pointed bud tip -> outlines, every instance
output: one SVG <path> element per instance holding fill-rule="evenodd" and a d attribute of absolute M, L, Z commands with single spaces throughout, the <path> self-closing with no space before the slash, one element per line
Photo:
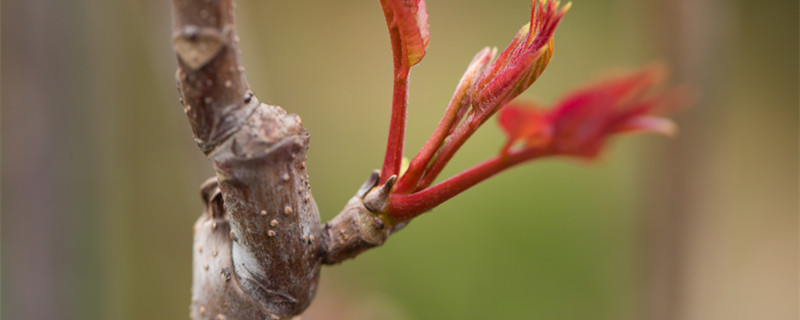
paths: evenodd
<path fill-rule="evenodd" d="M 385 184 L 385 188 L 388 190 L 392 188 L 393 186 L 393 185 L 397 179 L 397 175 L 393 175 L 389 178 L 388 178 Z"/>
<path fill-rule="evenodd" d="M 394 184 L 397 179 L 397 175 L 393 175 L 387 179 L 386 183 L 383 185 L 373 189 L 366 194 L 363 201 L 365 207 L 374 213 L 378 213 L 385 212 L 388 206 L 388 199 Z"/>
<path fill-rule="evenodd" d="M 571 0 L 570 2 L 567 2 L 561 9 L 562 14 L 568 12 L 570 9 L 572 5 L 572 4 Z"/>

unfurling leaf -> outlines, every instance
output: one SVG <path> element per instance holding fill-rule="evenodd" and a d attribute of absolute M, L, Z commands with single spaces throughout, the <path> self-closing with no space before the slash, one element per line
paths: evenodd
<path fill-rule="evenodd" d="M 527 89 L 541 74 L 548 64 L 553 54 L 553 36 L 556 28 L 563 17 L 569 9 L 570 3 L 559 9 L 559 2 L 550 0 L 532 0 L 532 10 L 530 22 L 521 28 L 510 44 L 499 56 L 489 69 L 479 80 L 473 93 L 473 107 L 481 116 L 481 123 L 498 109 Z"/>
<path fill-rule="evenodd" d="M 456 100 L 461 100 L 472 95 L 472 93 L 475 88 L 478 81 L 487 70 L 490 65 L 491 60 L 496 56 L 497 52 L 496 48 L 485 47 L 475 55 L 462 76 L 457 86 L 453 99 Z"/>
<path fill-rule="evenodd" d="M 674 90 L 669 91 L 657 87 L 663 78 L 663 70 L 657 67 L 647 67 L 635 73 L 613 77 L 569 94 L 551 110 L 544 111 L 540 108 L 525 107 L 516 104 L 505 107 L 501 112 L 499 119 L 501 126 L 508 136 L 509 140 L 502 152 L 506 153 L 508 148 L 522 140 L 525 144 L 524 148 L 538 148 L 547 149 L 554 154 L 570 155 L 587 158 L 592 158 L 599 154 L 607 137 L 613 134 L 639 132 L 673 135 L 677 128 L 670 120 L 654 115 L 660 110 L 671 110 L 685 103 L 685 93 Z"/>
<path fill-rule="evenodd" d="M 387 24 L 391 33 L 398 32 L 397 39 L 393 36 L 391 41 L 401 41 L 397 44 L 393 43 L 393 45 L 399 45 L 404 54 L 409 67 L 419 63 L 425 54 L 429 40 L 428 15 L 425 2 L 424 0 L 381 0 L 381 4 L 383 9 Z"/>
<path fill-rule="evenodd" d="M 512 103 L 503 108 L 498 118 L 501 127 L 505 133 L 508 139 L 501 153 L 506 153 L 513 145 L 519 142 L 523 142 L 526 147 L 537 147 L 545 145 L 552 139 L 552 128 L 542 107 L 533 104 L 529 105 L 525 105 Z"/>

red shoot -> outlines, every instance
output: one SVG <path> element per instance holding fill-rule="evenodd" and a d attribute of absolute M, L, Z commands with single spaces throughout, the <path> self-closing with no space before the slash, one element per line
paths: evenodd
<path fill-rule="evenodd" d="M 496 54 L 496 49 L 492 50 L 485 48 L 475 56 L 462 77 L 440 123 L 432 135 L 411 162 L 408 169 L 395 187 L 395 192 L 400 193 L 409 193 L 416 185 L 434 154 L 442 147 L 443 142 L 448 136 L 452 135 L 457 126 L 470 106 L 471 96 L 475 86 L 480 77 L 488 68 L 489 64 Z"/>
<path fill-rule="evenodd" d="M 631 74 L 609 78 L 596 84 L 570 93 L 551 110 L 544 110 L 538 105 L 512 103 L 502 109 L 498 120 L 508 139 L 499 155 L 431 187 L 408 194 L 393 194 L 390 199 L 387 215 L 399 221 L 408 220 L 436 206 L 489 177 L 517 164 L 545 156 L 562 155 L 593 159 L 599 154 L 607 138 L 616 133 L 648 132 L 672 135 L 677 127 L 669 120 L 656 115 L 660 112 L 670 111 L 686 104 L 686 93 L 676 89 L 668 90 L 658 86 L 664 76 L 660 68 L 649 67 Z"/>
<path fill-rule="evenodd" d="M 399 174 L 403 155 L 404 136 L 406 121 L 406 111 L 408 99 L 408 78 L 411 66 L 417 64 L 424 56 L 429 40 L 429 36 L 426 6 L 424 0 L 380 0 L 389 31 L 392 45 L 394 66 L 394 83 L 392 109 L 387 147 L 381 174 L 381 184 L 385 182 L 390 176 Z"/>
<path fill-rule="evenodd" d="M 618 133 L 639 132 L 674 133 L 675 125 L 670 121 L 655 114 L 686 104 L 681 98 L 686 96 L 675 90 L 666 90 L 658 86 L 663 77 L 662 69 L 649 67 L 633 73 L 609 78 L 571 93 L 548 111 L 536 104 L 509 103 L 537 80 L 547 66 L 554 52 L 554 32 L 571 5 L 560 6 L 556 0 L 531 0 L 532 8 L 530 22 L 521 28 L 506 49 L 498 55 L 496 49 L 485 48 L 476 54 L 459 82 L 443 117 L 434 132 L 411 162 L 403 175 L 399 177 L 403 151 L 409 70 L 425 56 L 429 37 L 424 0 L 381 0 L 391 39 L 394 61 L 394 90 L 388 143 L 380 178 L 378 192 L 366 197 L 370 202 L 369 208 L 393 223 L 407 221 L 435 207 L 480 182 L 512 166 L 544 156 L 560 155 L 592 159 L 601 152 L 608 137 Z M 476 130 L 499 110 L 499 124 L 508 137 L 498 155 L 437 184 L 432 183 L 457 151 Z"/>
<path fill-rule="evenodd" d="M 553 36 L 556 28 L 571 4 L 559 8 L 558 1 L 544 0 L 532 0 L 531 21 L 522 27 L 509 45 L 490 66 L 488 63 L 496 53 L 487 49 L 482 50 L 473 60 L 458 87 L 445 116 L 436 131 L 417 156 L 412 161 L 406 174 L 400 178 L 396 187 L 397 193 L 406 193 L 420 190 L 430 185 L 456 152 L 477 129 L 481 125 L 499 109 L 530 86 L 544 70 L 553 54 Z"/>
<path fill-rule="evenodd" d="M 532 1 L 532 10 L 530 22 L 521 28 L 512 42 L 501 54 L 488 71 L 484 73 L 478 82 L 472 97 L 476 123 L 483 123 L 502 106 L 526 90 L 543 72 L 553 54 L 553 36 L 556 28 L 563 17 L 572 5 L 570 3 L 558 10 L 558 1 L 541 0 L 537 3 Z"/>

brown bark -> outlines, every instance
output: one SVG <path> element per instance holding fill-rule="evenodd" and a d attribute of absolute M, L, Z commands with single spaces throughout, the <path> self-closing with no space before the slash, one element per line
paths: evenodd
<path fill-rule="evenodd" d="M 381 245 L 391 233 L 402 226 L 388 224 L 385 218 L 373 214 L 364 204 L 365 200 L 373 210 L 385 207 L 389 189 L 394 179 L 382 187 L 374 188 L 378 180 L 374 174 L 337 217 L 322 228 L 317 207 L 311 195 L 305 164 L 309 136 L 298 115 L 286 113 L 282 108 L 261 103 L 250 91 L 240 61 L 231 0 L 173 0 L 173 45 L 178 57 L 177 79 L 179 94 L 197 143 L 215 167 L 217 175 L 201 188 L 207 212 L 195 223 L 193 279 L 191 317 L 195 319 L 281 319 L 300 314 L 309 304 L 316 290 L 321 265 L 340 262 L 370 248 Z"/>

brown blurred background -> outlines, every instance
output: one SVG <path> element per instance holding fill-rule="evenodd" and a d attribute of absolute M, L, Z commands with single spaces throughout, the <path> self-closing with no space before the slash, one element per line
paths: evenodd
<path fill-rule="evenodd" d="M 576 0 L 556 35 L 556 53 L 546 73 L 524 96 L 551 103 L 564 92 L 613 68 L 633 68 L 659 58 L 673 67 L 674 81 L 691 84 L 699 94 L 697 105 L 675 116 L 682 130 L 678 138 L 634 137 L 617 140 L 600 161 L 590 164 L 561 160 L 541 160 L 496 177 L 416 220 L 382 247 L 338 266 L 325 268 L 319 296 L 304 319 L 798 319 L 798 1 L 684 0 Z M 193 142 L 174 87 L 175 57 L 171 49 L 170 6 L 167 0 L 10 0 L 2 2 L 2 298 L 2 319 L 188 319 L 192 225 L 202 210 L 197 188 L 213 172 Z M 382 158 L 391 97 L 391 56 L 385 24 L 377 1 L 244 0 L 236 2 L 243 55 L 252 89 L 263 100 L 301 115 L 312 136 L 308 168 L 324 221 L 333 217 Z M 527 0 L 481 1 L 429 0 L 431 39 L 427 57 L 412 71 L 407 154 L 413 155 L 434 128 L 466 64 L 483 45 L 504 47 L 530 15 Z M 495 153 L 503 142 L 502 133 L 489 122 L 455 158 L 445 175 L 455 173 Z"/>

